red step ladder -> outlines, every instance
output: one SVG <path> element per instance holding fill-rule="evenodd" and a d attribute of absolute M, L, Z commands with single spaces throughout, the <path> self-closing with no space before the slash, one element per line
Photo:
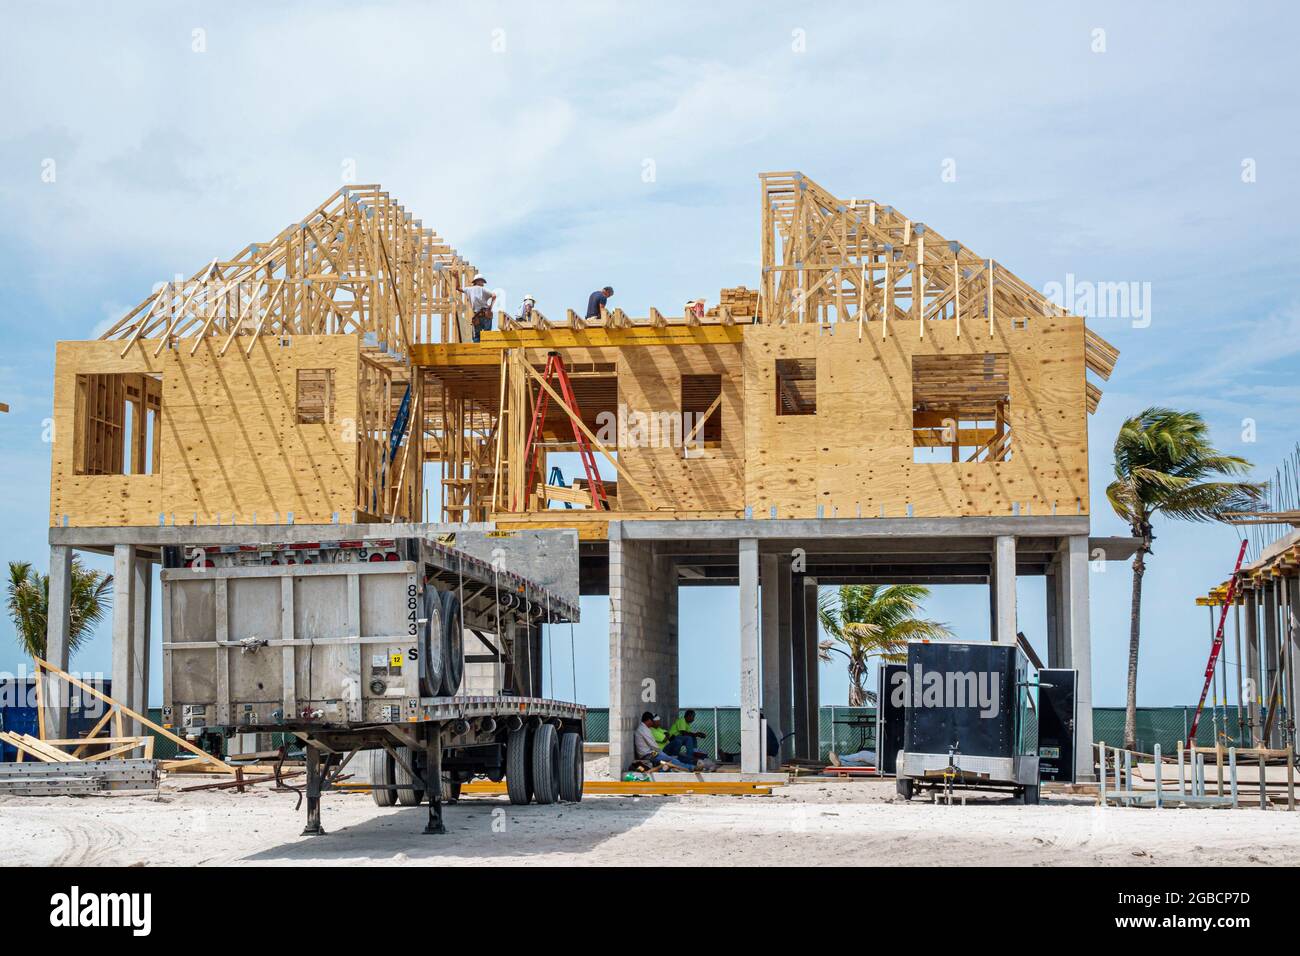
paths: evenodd
<path fill-rule="evenodd" d="M 591 445 L 585 433 L 571 417 L 570 423 L 591 494 L 593 509 L 610 511 L 608 499 L 596 465 Z M 528 463 L 527 479 L 524 487 L 526 496 L 530 494 L 536 469 L 538 455 L 535 445 L 541 435 L 541 431 L 550 402 L 550 393 L 545 387 L 539 391 L 523 455 Z M 558 352 L 549 352 L 542 381 L 549 385 L 554 381 L 565 404 L 574 416 L 580 416 L 580 410 L 573 392 L 571 383 L 562 359 Z M 512 502 L 512 511 L 517 507 L 518 502 Z"/>
<path fill-rule="evenodd" d="M 1224 630 L 1229 608 L 1233 605 L 1237 586 L 1237 574 L 1240 570 L 1247 547 L 1247 540 L 1242 540 L 1239 551 L 1225 595 L 1219 622 L 1212 643 L 1203 686 L 1195 713 L 1190 726 L 1187 743 L 1189 747 L 1195 739 L 1207 694 L 1210 688 L 1218 658 L 1221 652 L 1224 640 Z"/>

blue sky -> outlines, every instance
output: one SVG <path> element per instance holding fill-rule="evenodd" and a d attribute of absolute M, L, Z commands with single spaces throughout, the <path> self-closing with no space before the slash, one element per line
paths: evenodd
<path fill-rule="evenodd" d="M 1067 281 L 1150 283 L 1150 321 L 1099 317 L 1090 323 L 1124 353 L 1091 421 L 1094 534 L 1124 533 L 1103 499 L 1110 445 L 1121 418 L 1153 403 L 1201 411 L 1222 449 L 1251 458 L 1266 476 L 1300 436 L 1300 297 L 1295 290 L 1300 150 L 1293 71 L 1297 14 L 1290 4 L 936 4 L 790 3 L 351 4 L 7 3 L 0 38 L 0 325 L 0 399 L 12 407 L 0 420 L 0 559 L 45 562 L 53 342 L 91 337 L 165 280 L 275 233 L 336 189 L 352 166 L 358 182 L 381 182 L 503 288 L 511 308 L 528 291 L 549 315 L 580 306 L 593 286 L 611 282 L 629 315 L 758 282 L 758 171 L 799 169 L 838 195 L 888 202 L 1039 286 Z M 1163 705 L 1195 700 L 1208 646 L 1208 617 L 1192 598 L 1227 575 L 1235 550 L 1231 528 L 1161 525 L 1147 578 L 1139 701 Z M 737 702 L 735 591 L 687 590 L 682 597 L 682 699 L 703 705 Z M 1117 563 L 1092 577 L 1095 702 L 1122 703 L 1127 640 L 1129 571 Z M 606 703 L 607 604 L 592 598 L 574 632 L 579 698 Z M 988 636 L 983 588 L 938 589 L 928 611 L 967 637 Z M 1042 582 L 1021 582 L 1020 626 L 1042 646 Z M 555 634 L 556 694 L 572 692 L 569 632 Z M 81 670 L 109 669 L 107 630 L 73 662 Z M 823 666 L 823 700 L 843 703 L 847 684 L 840 666 Z M 21 666 L 8 620 L 0 621 L 0 671 Z"/>

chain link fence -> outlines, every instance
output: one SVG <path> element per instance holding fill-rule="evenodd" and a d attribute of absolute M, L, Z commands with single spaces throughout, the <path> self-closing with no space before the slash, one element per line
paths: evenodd
<path fill-rule="evenodd" d="M 831 749 L 840 754 L 875 748 L 875 707 L 822 706 L 819 712 L 819 756 L 824 760 Z M 1165 753 L 1173 753 L 1179 740 L 1186 740 L 1196 708 L 1188 707 L 1139 707 L 1137 713 L 1137 751 L 1151 753 L 1158 742 Z M 736 754 L 740 751 L 740 712 L 738 707 L 696 707 L 695 729 L 707 733 L 700 749 L 706 750 L 716 759 L 719 753 Z M 1206 706 L 1195 739 L 1199 746 L 1213 747 L 1217 739 L 1226 746 L 1248 746 L 1249 730 L 1238 719 L 1236 706 L 1213 708 Z M 1121 746 L 1124 738 L 1125 709 L 1121 707 L 1097 707 L 1093 709 L 1094 741 Z M 591 742 L 609 742 L 609 713 L 607 708 L 589 708 L 586 720 L 586 739 Z M 171 740 L 155 735 L 155 757 L 169 760 L 184 753 Z M 271 750 L 284 743 L 297 744 L 293 735 L 273 734 Z M 161 710 L 153 707 L 149 712 L 150 719 L 161 723 Z M 788 740 L 784 748 L 790 752 Z"/>
<path fill-rule="evenodd" d="M 822 706 L 819 711 L 819 756 L 824 760 L 831 749 L 840 754 L 875 748 L 874 707 Z M 1187 740 L 1196 708 L 1188 707 L 1140 707 L 1137 711 L 1137 751 L 1151 753 L 1158 742 L 1164 754 L 1174 752 L 1179 740 Z M 736 707 L 695 707 L 696 717 L 694 728 L 708 734 L 700 748 L 716 758 L 718 753 L 735 754 L 740 752 L 740 710 Z M 1249 728 L 1241 726 L 1235 706 L 1212 708 L 1207 705 L 1202 714 L 1196 737 L 1197 745 L 1212 747 L 1217 739 L 1226 746 L 1248 746 Z M 1094 707 L 1093 711 L 1094 741 L 1122 746 L 1125 717 L 1124 707 Z M 585 738 L 591 742 L 608 742 L 609 717 L 607 708 L 588 708 Z"/>

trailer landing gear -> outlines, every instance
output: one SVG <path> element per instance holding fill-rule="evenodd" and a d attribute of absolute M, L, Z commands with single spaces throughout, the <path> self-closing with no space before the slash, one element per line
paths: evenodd
<path fill-rule="evenodd" d="M 306 785 L 307 823 L 301 835 L 308 836 L 320 836 L 326 833 L 321 824 L 320 800 L 323 776 L 328 772 L 328 760 L 322 768 L 319 751 L 309 744 L 305 749 L 306 767 Z"/>
<path fill-rule="evenodd" d="M 430 835 L 439 835 L 447 833 L 442 816 L 442 792 L 443 778 L 441 766 L 442 746 L 440 729 L 431 729 L 426 741 L 424 768 L 425 774 L 424 784 L 429 806 L 428 818 L 423 833 Z"/>

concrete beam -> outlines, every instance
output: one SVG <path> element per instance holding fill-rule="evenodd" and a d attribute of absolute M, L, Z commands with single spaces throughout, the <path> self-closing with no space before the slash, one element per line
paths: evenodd
<path fill-rule="evenodd" d="M 740 670 L 741 750 L 741 769 L 743 773 L 763 772 L 763 743 L 760 718 L 761 701 L 760 630 L 758 543 L 753 537 L 738 541 L 739 556 Z"/>
<path fill-rule="evenodd" d="M 638 539 L 675 540 L 683 538 L 737 540 L 751 537 L 756 540 L 787 539 L 802 541 L 821 539 L 876 539 L 930 537 L 943 539 L 975 537 L 1087 535 L 1090 521 L 1088 515 L 1068 516 L 1040 516 L 913 518 L 757 519 L 661 520 L 639 520 L 626 522 L 625 536 Z"/>

